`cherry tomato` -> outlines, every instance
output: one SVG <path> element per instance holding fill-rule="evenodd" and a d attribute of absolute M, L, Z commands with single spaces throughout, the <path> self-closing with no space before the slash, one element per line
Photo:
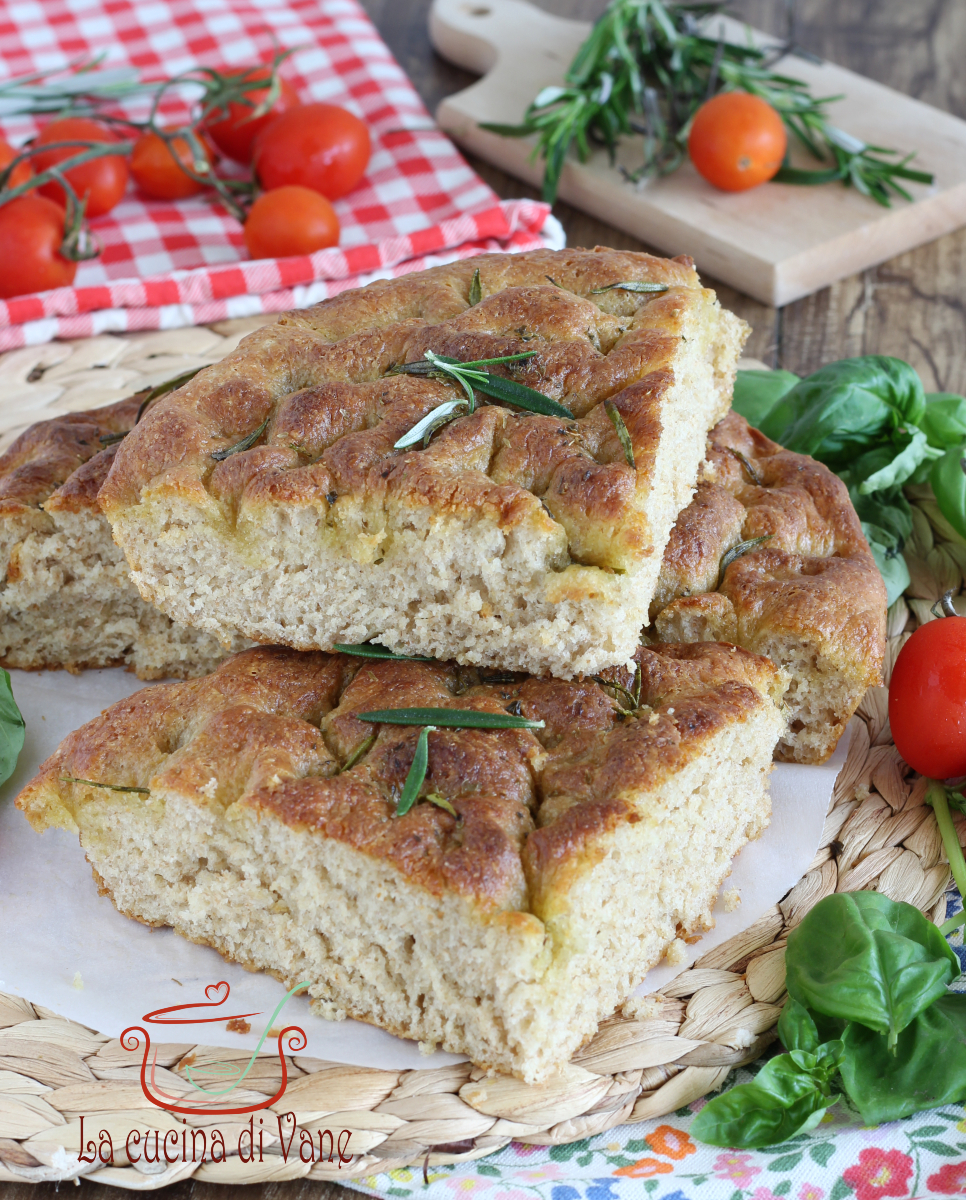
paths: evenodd
<path fill-rule="evenodd" d="M 95 217 L 107 213 L 119 202 L 125 191 L 128 179 L 128 169 L 123 155 L 107 155 L 67 171 L 66 177 L 81 199 L 87 196 L 86 216 Z M 84 117 L 74 117 L 54 121 L 43 129 L 36 140 L 36 145 L 41 147 L 55 142 L 80 141 L 99 143 L 110 143 L 118 140 L 114 133 L 99 122 Z M 85 147 L 79 145 L 38 153 L 32 159 L 34 170 L 38 173 L 84 151 Z M 66 205 L 66 194 L 59 184 L 52 182 L 39 188 L 42 194 L 62 205 Z"/>
<path fill-rule="evenodd" d="M 966 774 L 966 618 L 948 616 L 927 623 L 914 632 L 897 657 L 889 688 L 889 719 L 895 745 L 907 763 L 921 774 L 940 779 Z"/>
<path fill-rule="evenodd" d="M 255 139 L 253 157 L 257 175 L 266 191 L 289 185 L 307 186 L 333 200 L 350 192 L 361 180 L 369 160 L 371 145 L 368 129 L 360 119 L 340 107 L 322 103 L 313 103 L 292 109 L 273 120 Z"/>
<path fill-rule="evenodd" d="M 193 168 L 194 156 L 188 141 L 182 137 L 175 138 L 169 145 L 155 132 L 147 131 L 139 136 L 132 151 L 130 169 L 133 177 L 140 190 L 150 197 L 169 200 L 186 198 L 202 192 L 207 185 L 191 177 L 183 168 Z M 210 164 L 212 156 L 206 144 L 200 139 Z"/>
<path fill-rule="evenodd" d="M 6 299 L 14 296 L 71 285 L 76 274 L 78 264 L 65 258 L 58 251 L 64 236 L 64 209 L 45 196 L 31 192 L 0 206 L 0 298 Z"/>
<path fill-rule="evenodd" d="M 744 92 L 723 92 L 703 104 L 693 119 L 688 145 L 690 155 L 696 169 L 712 185 L 724 191 L 744 191 L 772 178 L 781 167 L 787 144 L 785 125 L 776 110 L 759 97 Z"/>
<path fill-rule="evenodd" d="M 241 102 L 230 103 L 225 114 L 217 119 L 208 118 L 204 126 L 221 152 L 227 157 L 242 164 L 251 164 L 253 144 L 257 135 L 279 115 L 299 105 L 298 93 L 292 84 L 280 77 L 280 92 L 268 113 L 253 118 L 251 114 L 265 99 L 268 89 L 266 85 L 247 92 L 245 97 L 251 102 L 251 106 Z M 246 81 L 269 80 L 272 72 L 270 67 L 266 66 L 256 70 L 228 72 L 229 79 L 247 75 Z"/>
<path fill-rule="evenodd" d="M 331 203 L 317 191 L 297 185 L 288 185 L 262 194 L 253 204 L 244 227 L 245 244 L 252 259 L 303 255 L 338 244 L 340 229 L 339 222 Z"/>
<path fill-rule="evenodd" d="M 21 185 L 31 178 L 33 172 L 29 161 L 24 161 L 15 168 L 7 182 L 7 187 L 14 188 Z M 0 173 L 4 170 L 20 152 L 4 140 L 0 138 Z"/>

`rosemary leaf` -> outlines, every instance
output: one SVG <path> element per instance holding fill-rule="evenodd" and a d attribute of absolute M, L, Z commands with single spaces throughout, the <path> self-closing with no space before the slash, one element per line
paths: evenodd
<path fill-rule="evenodd" d="M 355 766 L 369 751 L 375 743 L 377 739 L 377 732 L 373 731 L 366 739 L 365 738 L 339 769 L 337 774 L 341 774 Z"/>
<path fill-rule="evenodd" d="M 726 448 L 744 468 L 752 482 L 757 486 L 763 486 L 761 478 L 756 469 L 743 453 L 731 447 Z"/>
<path fill-rule="evenodd" d="M 747 92 L 762 99 L 778 112 L 790 133 L 817 162 L 814 172 L 785 166 L 775 178 L 783 182 L 810 184 L 837 181 L 852 187 L 880 205 L 889 206 L 893 195 L 908 200 L 909 194 L 898 181 L 933 182 L 930 173 L 913 171 L 909 165 L 912 155 L 868 144 L 832 124 L 827 109 L 837 97 L 815 97 L 805 82 L 772 70 L 777 55 L 749 42 L 729 42 L 717 34 L 713 20 L 728 0 L 611 0 L 572 61 L 561 86 L 544 87 L 529 105 L 519 125 L 481 124 L 482 128 L 506 137 L 536 137 L 535 151 L 544 159 L 543 199 L 553 203 L 570 150 L 585 162 L 594 144 L 604 145 L 614 163 L 622 140 L 635 134 L 642 139 L 643 165 L 636 172 L 620 167 L 623 177 L 634 184 L 671 173 L 684 161 L 693 116 L 703 102 L 722 90 Z"/>
<path fill-rule="evenodd" d="M 190 380 L 203 368 L 197 367 L 172 378 L 149 390 L 139 406 L 135 420 L 135 425 L 139 423 L 147 407 L 157 398 L 181 386 Z M 121 442 L 131 431 L 126 430 L 121 432 L 102 435 L 99 440 L 103 447 Z"/>
<path fill-rule="evenodd" d="M 718 580 L 716 584 L 716 591 L 721 587 L 728 567 L 735 561 L 771 538 L 773 534 L 767 534 L 762 536 L 740 542 L 727 551 L 722 557 L 720 564 Z"/>
<path fill-rule="evenodd" d="M 212 452 L 211 457 L 216 461 L 223 461 L 234 454 L 246 451 L 254 446 L 265 431 L 271 418 L 267 417 L 263 423 L 253 432 L 234 445 L 222 450 Z"/>
<path fill-rule="evenodd" d="M 625 423 L 619 411 L 614 403 L 609 399 L 604 401 L 604 408 L 615 430 L 623 450 L 627 463 L 632 469 L 636 469 L 633 445 Z"/>
<path fill-rule="evenodd" d="M 462 410 L 468 409 L 468 402 L 464 399 L 443 402 L 429 412 L 410 430 L 399 438 L 394 444 L 394 449 L 399 450 L 407 449 L 431 437 L 434 432 L 457 417 Z"/>
<path fill-rule="evenodd" d="M 475 271 L 470 287 L 468 298 L 470 307 L 478 305 L 482 298 L 482 292 L 480 276 L 480 272 L 478 268 Z"/>
<path fill-rule="evenodd" d="M 670 284 L 649 282 L 625 281 L 611 284 L 591 290 L 591 295 L 606 293 L 612 290 L 622 290 L 635 293 L 662 293 L 669 290 Z"/>
<path fill-rule="evenodd" d="M 113 785 L 109 784 L 75 777 L 63 776 L 59 780 L 63 782 L 79 783 L 116 792 L 127 793 L 150 794 L 150 789 L 145 787 Z"/>
<path fill-rule="evenodd" d="M 402 791 L 397 802 L 395 817 L 403 816 L 412 808 L 417 799 L 425 778 L 428 766 L 428 735 L 435 727 L 426 724 L 422 729 L 418 737 L 413 760 Z"/>
<path fill-rule="evenodd" d="M 459 819 L 458 814 L 450 802 L 444 797 L 436 792 L 429 792 L 424 799 L 447 812 L 454 817 Z"/>
<path fill-rule="evenodd" d="M 437 375 L 459 384 L 465 392 L 467 401 L 446 401 L 425 417 L 395 443 L 394 449 L 405 449 L 428 437 L 443 424 L 453 419 L 459 407 L 467 407 L 469 412 L 475 411 L 476 391 L 507 404 L 543 415 L 572 418 L 573 414 L 569 409 L 539 392 L 517 382 L 481 369 L 487 366 L 527 360 L 535 356 L 537 352 L 533 351 L 487 359 L 464 362 L 426 350 L 425 361 L 396 365 L 392 370 L 393 374 Z"/>
<path fill-rule="evenodd" d="M 195 377 L 205 367 L 198 367 L 182 373 L 158 385 L 150 390 L 141 404 L 136 417 L 135 424 L 139 423 L 145 410 L 153 401 L 185 384 Z"/>
<path fill-rule="evenodd" d="M 370 643 L 348 644 L 336 643 L 333 647 L 334 651 L 365 658 L 385 660 L 427 662 L 432 662 L 431 658 L 423 656 L 408 655 L 395 653 L 379 643 L 368 642 Z"/>
<path fill-rule="evenodd" d="M 618 705 L 620 695 L 626 697 L 630 705 L 629 710 L 620 705 L 622 711 L 627 711 L 634 712 L 639 706 L 639 686 L 638 684 L 637 695 L 623 685 L 613 680 L 608 680 L 600 676 L 591 676 L 601 687 L 613 689 L 618 695 Z"/>
<path fill-rule="evenodd" d="M 543 415 L 573 419 L 573 412 L 563 405 L 526 386 L 505 378 L 486 373 L 484 381 L 475 383 L 476 389 L 488 396 L 510 405 Z"/>
<path fill-rule="evenodd" d="M 511 729 L 537 729 L 545 727 L 543 720 L 535 721 L 505 713 L 494 713 L 468 709 L 430 708 L 399 708 L 355 713 L 356 718 L 362 721 L 400 725 L 417 725 L 450 728 Z"/>

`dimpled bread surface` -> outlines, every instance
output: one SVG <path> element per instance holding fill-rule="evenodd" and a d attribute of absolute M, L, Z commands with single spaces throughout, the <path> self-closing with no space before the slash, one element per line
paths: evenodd
<path fill-rule="evenodd" d="M 234 655 L 207 678 L 149 687 L 110 708 L 67 738 L 16 800 L 34 827 L 76 829 L 99 886 L 121 912 L 154 926 L 166 925 L 248 967 L 273 973 L 289 987 L 308 979 L 314 1007 L 325 1017 L 353 1016 L 532 1081 L 542 1080 L 570 1058 L 676 940 L 707 927 L 715 897 L 737 851 L 768 822 L 772 750 L 785 725 L 779 705 L 785 682 L 771 662 L 734 647 L 701 644 L 637 649 L 641 704 L 633 715 L 622 710 L 635 676 L 620 667 L 604 683 L 538 678 L 438 662 L 384 661 L 263 647 Z M 413 760 L 418 729 L 362 722 L 356 713 L 412 705 L 518 713 L 545 724 L 536 730 L 438 729 L 428 735 L 429 765 L 416 805 L 397 818 L 396 802 Z"/>
<path fill-rule="evenodd" d="M 673 521 L 691 499 L 709 430 L 727 411 L 745 326 L 700 285 L 691 261 L 602 249 L 482 256 L 348 292 L 249 335 L 233 353 L 154 405 L 121 445 L 99 499 L 141 594 L 174 620 L 225 639 L 239 636 L 305 650 L 378 639 L 395 650 L 568 678 L 629 661 L 639 641 Z M 490 367 L 570 408 L 572 421 L 485 401 L 444 427 L 425 445 L 397 451 L 394 444 L 435 407 L 464 393 L 449 381 L 392 372 L 397 365 L 423 361 L 426 350 L 466 361 L 532 352 L 527 361 Z M 626 425 L 633 452 L 632 467 L 604 400 Z M 610 286 L 630 282 L 666 285 L 666 290 L 641 294 Z"/>
<path fill-rule="evenodd" d="M 868 687 L 881 683 L 886 624 L 886 591 L 844 483 L 822 463 L 781 448 L 732 411 L 712 432 L 710 449 L 693 502 L 679 515 L 666 550 L 656 594 L 652 603 L 650 637 L 662 642 L 727 641 L 768 657 L 787 670 L 786 706 L 789 725 L 776 750 L 777 759 L 815 764 L 827 760 Z M 721 571 L 722 560 L 735 546 L 762 539 Z"/>

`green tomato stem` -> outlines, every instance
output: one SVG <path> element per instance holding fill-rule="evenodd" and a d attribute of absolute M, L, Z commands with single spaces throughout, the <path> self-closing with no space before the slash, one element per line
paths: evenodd
<path fill-rule="evenodd" d="M 966 900 L 966 862 L 952 818 L 945 790 L 942 784 L 931 780 L 926 795 L 926 802 L 933 807 L 938 826 L 954 880 L 961 896 Z M 962 924 L 966 924 L 966 914 L 960 914 L 939 928 L 944 935 Z"/>

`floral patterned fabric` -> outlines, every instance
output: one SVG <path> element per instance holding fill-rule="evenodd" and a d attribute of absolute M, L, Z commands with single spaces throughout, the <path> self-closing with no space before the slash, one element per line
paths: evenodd
<path fill-rule="evenodd" d="M 737 1200 L 928 1200 L 949 1196 L 966 1196 L 966 1108 L 955 1104 L 875 1127 L 868 1127 L 841 1103 L 831 1109 L 816 1129 L 768 1150 L 753 1152 L 723 1150 L 692 1141 L 690 1123 L 706 1102 L 703 1098 L 668 1117 L 613 1129 L 591 1139 L 560 1146 L 542 1147 L 513 1143 L 487 1158 L 459 1165 L 430 1168 L 426 1184 L 420 1167 L 409 1167 L 346 1183 L 371 1195 L 423 1200 L 551 1200 Z M 750 1080 L 765 1060 L 731 1073 L 726 1088 Z M 963 929 L 949 937 L 964 967 Z M 947 900 L 949 917 L 963 908 L 958 893 Z M 953 986 L 966 991 L 963 979 Z"/>

